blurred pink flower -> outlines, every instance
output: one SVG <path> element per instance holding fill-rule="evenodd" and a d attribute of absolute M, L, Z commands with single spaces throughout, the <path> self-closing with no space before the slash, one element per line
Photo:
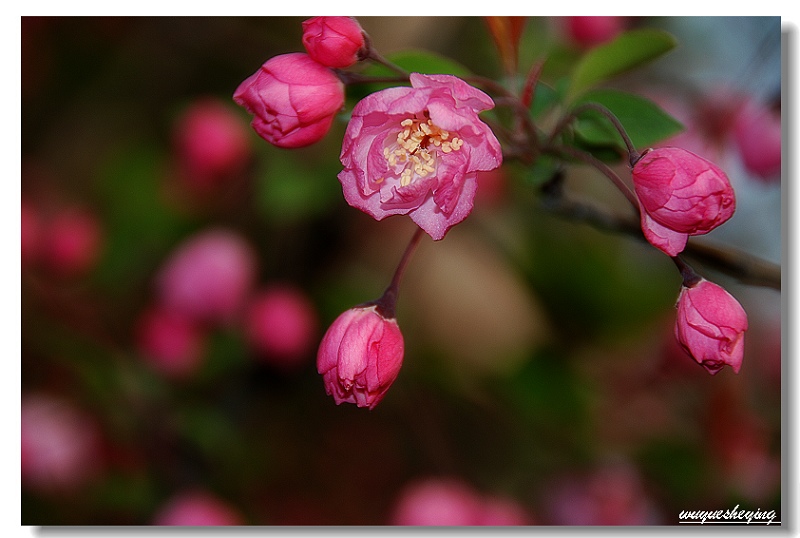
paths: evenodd
<path fill-rule="evenodd" d="M 427 479 L 410 483 L 401 491 L 391 518 L 391 525 L 414 526 L 473 526 L 479 524 L 481 511 L 481 498 L 472 488 L 458 480 L 452 479 Z"/>
<path fill-rule="evenodd" d="M 203 190 L 212 187 L 243 168 L 250 151 L 246 129 L 236 113 L 218 100 L 211 98 L 204 98 L 194 102 L 183 112 L 174 125 L 173 134 L 181 176 L 186 184 Z"/>
<path fill-rule="evenodd" d="M 336 68 L 344 68 L 354 65 L 359 59 L 359 54 L 365 47 L 365 39 L 363 30 L 357 20 L 351 17 L 337 16 L 318 16 L 306 20 L 302 22 L 303 32 L 302 41 L 309 56 L 315 61 L 327 67 Z"/>
<path fill-rule="evenodd" d="M 21 263 L 23 268 L 33 265 L 39 257 L 42 246 L 42 233 L 43 223 L 37 207 L 29 201 L 22 199 L 21 203 L 20 226 L 21 237 L 20 241 L 21 247 Z"/>
<path fill-rule="evenodd" d="M 158 512 L 154 518 L 153 524 L 163 526 L 238 526 L 244 523 L 241 514 L 227 503 L 204 491 L 197 490 L 184 492 L 176 495 L 167 502 Z"/>
<path fill-rule="evenodd" d="M 743 162 L 748 171 L 765 181 L 780 181 L 781 163 L 781 115 L 750 99 L 742 108 L 736 117 L 734 128 L 734 139 Z"/>
<path fill-rule="evenodd" d="M 481 495 L 478 491 L 462 481 L 454 478 L 425 478 L 411 482 L 402 489 L 396 500 L 390 519 L 390 524 L 401 526 L 519 526 L 532 524 L 529 516 L 521 506 L 510 498 Z"/>
<path fill-rule="evenodd" d="M 260 69 L 241 83 L 234 93 L 233 100 L 254 116 L 251 125 L 260 136 L 273 145 L 285 148 L 296 148 L 310 145 L 322 139 L 330 128 L 334 118 L 344 104 L 344 85 L 331 70 L 314 61 L 305 53 L 290 53 L 273 57 L 264 63 Z"/>
<path fill-rule="evenodd" d="M 44 394 L 25 394 L 21 401 L 21 476 L 23 486 L 46 492 L 56 492 L 73 490 L 85 484 L 99 469 L 100 439 L 97 427 L 93 420 L 75 407 L 69 402 L 58 397 Z"/>
<path fill-rule="evenodd" d="M 226 229 L 211 229 L 196 234 L 177 247 L 166 260 L 158 276 L 157 285 L 159 298 L 164 306 L 193 320 L 217 323 L 230 323 L 239 312 L 255 281 L 257 266 L 256 254 L 248 243 L 238 234 Z"/>
<path fill-rule="evenodd" d="M 404 341 L 396 320 L 385 318 L 374 305 L 351 308 L 341 314 L 328 329 L 320 344 L 317 357 L 317 370 L 322 374 L 327 394 L 332 395 L 337 405 L 345 402 L 354 403 L 359 407 L 373 408 L 381 401 L 399 373 L 403 361 Z"/>
<path fill-rule="evenodd" d="M 566 28 L 567 34 L 570 40 L 582 47 L 592 47 L 612 40 L 625 29 L 625 22 L 624 17 L 618 16 L 570 16 L 566 18 Z"/>
<path fill-rule="evenodd" d="M 663 147 L 647 150 L 635 164 L 632 171 L 633 182 L 640 206 L 642 231 L 649 242 L 670 256 L 675 256 L 684 249 L 689 236 L 707 233 L 729 219 L 735 211 L 735 195 L 726 174 L 714 164 L 684 149 L 672 147 Z"/>
<path fill-rule="evenodd" d="M 747 315 L 737 300 L 721 287 L 702 278 L 699 283 L 691 287 L 682 287 L 677 304 L 677 316 L 675 328 L 676 338 L 688 353 L 711 374 L 715 374 L 727 364 L 737 373 L 740 369 L 744 352 L 744 333 L 748 327 Z"/>
<path fill-rule="evenodd" d="M 74 277 L 82 275 L 91 269 L 98 260 L 102 244 L 102 227 L 96 216 L 86 209 L 75 207 L 61 210 L 45 223 L 43 233 L 42 255 L 43 260 L 54 273 L 67 277 Z"/>
<path fill-rule="evenodd" d="M 247 311 L 246 332 L 249 343 L 261 356 L 264 360 L 281 367 L 295 367 L 302 364 L 317 334 L 318 324 L 316 309 L 305 293 L 301 290 L 289 285 L 274 284 L 256 294 L 251 300 Z"/>
<path fill-rule="evenodd" d="M 580 478 L 569 478 L 551 488 L 548 492 L 548 507 L 549 523 L 553 525 L 598 526 L 637 526 L 661 524 L 661 518 L 655 504 L 646 492 L 640 476 L 633 468 L 623 464 L 618 464 L 598 469 L 588 476 Z"/>
<path fill-rule="evenodd" d="M 136 328 L 137 347 L 147 361 L 158 371 L 170 377 L 183 378 L 192 374 L 200 367 L 205 349 L 205 333 L 198 324 L 184 315 L 160 306 L 154 306 L 145 311 L 138 320 Z"/>
<path fill-rule="evenodd" d="M 425 75 L 414 73 L 410 74 L 411 87 L 394 87 L 370 94 L 356 105 L 346 131 L 340 158 L 345 169 L 338 175 L 347 202 L 378 220 L 392 215 L 407 214 L 435 240 L 442 239 L 450 227 L 465 219 L 472 210 L 477 183 L 476 172 L 496 169 L 502 162 L 502 148 L 490 128 L 478 118 L 478 112 L 493 108 L 494 103 L 489 96 L 456 77 L 448 75 Z"/>

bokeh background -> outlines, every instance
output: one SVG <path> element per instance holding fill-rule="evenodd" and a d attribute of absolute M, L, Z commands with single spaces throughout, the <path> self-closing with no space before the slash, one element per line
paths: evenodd
<path fill-rule="evenodd" d="M 695 268 L 738 298 L 750 316 L 744 365 L 738 375 L 727 369 L 712 377 L 679 349 L 671 333 L 680 278 L 668 258 L 635 237 L 607 233 L 547 213 L 525 169 L 511 165 L 481 179 L 475 211 L 437 244 L 425 236 L 405 276 L 397 315 L 406 342 L 405 365 L 387 396 L 374 411 L 333 403 L 315 369 L 315 349 L 325 329 L 342 310 L 380 296 L 415 226 L 400 216 L 379 223 L 345 204 L 336 176 L 345 112 L 322 143 L 291 152 L 270 147 L 249 128 L 249 116 L 230 99 L 237 85 L 273 55 L 301 50 L 301 18 L 22 17 L 21 518 L 23 525 L 139 525 L 180 522 L 270 525 L 385 525 L 415 516 L 414 499 L 445 514 L 488 514 L 474 524 L 677 524 L 680 510 L 742 507 L 781 510 L 781 292 L 743 284 L 707 265 Z M 734 139 L 730 104 L 743 96 L 780 111 L 780 18 L 622 18 L 622 27 L 659 27 L 674 33 L 680 46 L 652 66 L 613 85 L 653 97 L 688 127 L 684 142 L 726 169 L 737 192 L 737 214 L 705 240 L 781 263 L 781 177 L 761 177 L 744 167 Z M 482 18 L 359 18 L 383 55 L 409 48 L 438 51 L 482 75 L 501 78 L 501 64 Z M 525 24 L 520 65 L 550 56 L 542 80 L 554 82 L 590 45 L 571 34 L 565 19 L 531 18 Z M 623 213 L 625 200 L 596 172 L 578 167 L 567 171 L 568 192 Z M 200 322 L 176 315 L 170 307 L 183 301 L 202 311 Z M 360 94 L 348 89 L 348 111 Z"/>

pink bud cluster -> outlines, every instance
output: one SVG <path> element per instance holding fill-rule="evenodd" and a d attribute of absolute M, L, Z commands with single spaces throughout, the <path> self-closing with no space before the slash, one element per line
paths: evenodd
<path fill-rule="evenodd" d="M 632 177 L 639 204 L 642 229 L 646 240 L 673 258 L 684 250 L 689 236 L 706 234 L 731 218 L 735 209 L 735 195 L 727 176 L 721 169 L 709 161 L 682 148 L 664 147 L 647 150 L 633 165 Z M 743 357 L 744 333 L 747 328 L 747 316 L 740 304 L 722 288 L 693 274 L 684 274 L 684 284 L 678 300 L 675 334 L 682 347 L 700 364 L 714 375 L 725 365 L 729 365 L 738 374 Z"/>
<path fill-rule="evenodd" d="M 520 526 L 533 524 L 532 519 L 516 501 L 504 496 L 483 495 L 461 480 L 453 478 L 429 478 L 412 482 L 403 489 L 396 501 L 390 519 L 390 524 L 400 526 Z"/>
<path fill-rule="evenodd" d="M 367 53 L 364 49 L 366 42 L 365 34 L 356 20 L 349 17 L 315 17 L 303 23 L 303 40 L 307 53 L 289 53 L 273 57 L 263 64 L 260 69 L 241 83 L 234 93 L 233 100 L 253 115 L 252 127 L 260 136 L 273 145 L 284 148 L 297 148 L 307 146 L 321 140 L 328 132 L 335 116 L 344 105 L 344 85 L 332 69 L 350 66 Z"/>

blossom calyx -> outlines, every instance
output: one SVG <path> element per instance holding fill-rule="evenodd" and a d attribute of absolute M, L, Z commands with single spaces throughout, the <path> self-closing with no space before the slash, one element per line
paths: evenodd
<path fill-rule="evenodd" d="M 685 149 L 673 147 L 664 147 L 647 150 L 633 165 L 632 177 L 640 208 L 642 229 L 647 240 L 670 256 L 676 256 L 684 249 L 689 236 L 705 234 L 725 222 L 733 215 L 735 208 L 735 195 L 728 178 L 721 169 L 709 161 Z"/>
<path fill-rule="evenodd" d="M 698 283 L 691 287 L 683 286 L 677 302 L 677 317 L 675 327 L 675 334 L 678 341 L 687 352 L 712 375 L 716 373 L 726 365 L 731 366 L 735 373 L 739 373 L 744 353 L 744 333 L 748 327 L 747 315 L 737 300 L 721 287 L 704 279 L 700 279 Z"/>
<path fill-rule="evenodd" d="M 345 133 L 340 159 L 344 168 L 338 175 L 347 202 L 378 220 L 397 214 L 406 214 L 435 240 L 442 239 L 449 228 L 466 218 L 472 210 L 477 184 L 477 172 L 496 169 L 502 164 L 502 151 L 498 141 L 489 127 L 479 119 L 478 113 L 493 108 L 494 103 L 489 96 L 452 75 L 426 75 L 412 73 L 410 77 L 411 87 L 394 87 L 370 94 L 355 106 Z"/>
<path fill-rule="evenodd" d="M 365 57 L 367 52 L 367 41 L 363 30 L 357 20 L 351 17 L 337 16 L 318 16 L 305 20 L 302 24 L 303 32 L 302 41 L 309 56 L 315 61 L 327 67 L 336 68 L 344 68 L 349 67 Z"/>
<path fill-rule="evenodd" d="M 317 357 L 317 370 L 323 376 L 326 392 L 333 397 L 337 405 L 346 402 L 354 403 L 359 407 L 374 408 L 383 398 L 388 389 L 398 376 L 402 363 L 404 351 L 404 340 L 396 320 L 385 316 L 377 304 L 369 304 L 349 309 L 341 314 L 328 329 L 320 344 Z"/>
<path fill-rule="evenodd" d="M 262 65 L 256 72 L 241 83 L 233 95 L 234 101 L 245 108 L 253 117 L 251 125 L 258 134 L 273 145 L 284 148 L 295 148 L 307 146 L 321 140 L 329 130 L 335 115 L 344 105 L 344 85 L 331 70 L 316 62 L 305 53 L 290 53 L 273 57 Z"/>

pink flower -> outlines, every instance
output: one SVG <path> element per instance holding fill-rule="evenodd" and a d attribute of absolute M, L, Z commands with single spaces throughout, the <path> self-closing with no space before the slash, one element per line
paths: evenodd
<path fill-rule="evenodd" d="M 159 297 L 164 306 L 193 320 L 201 322 L 224 323 L 232 321 L 241 308 L 255 281 L 257 258 L 251 247 L 240 235 L 225 229 L 212 229 L 200 233 L 188 239 L 175 250 L 166 261 L 158 276 L 157 282 Z"/>
<path fill-rule="evenodd" d="M 301 365 L 317 332 L 317 315 L 314 306 L 303 291 L 288 285 L 273 285 L 258 293 L 251 301 L 247 312 L 246 329 L 247 338 L 250 344 L 266 360 L 280 367 L 293 367 Z"/>
<path fill-rule="evenodd" d="M 93 267 L 99 256 L 101 248 L 102 236 L 101 226 L 97 218 L 87 210 L 80 208 L 64 209 L 54 216 L 51 221 L 47 223 L 43 232 L 42 254 L 45 261 L 52 270 L 60 275 L 68 277 L 74 277 L 85 273 Z"/>
<path fill-rule="evenodd" d="M 523 507 L 518 504 L 515 500 L 505 497 L 485 497 L 483 503 L 480 520 L 478 524 L 484 526 L 523 526 L 532 524 L 532 520 Z"/>
<path fill-rule="evenodd" d="M 571 16 L 567 18 L 567 32 L 571 40 L 583 47 L 590 47 L 604 43 L 611 40 L 624 30 L 624 21 L 623 17 L 617 16 Z"/>
<path fill-rule="evenodd" d="M 712 375 L 717 373 L 724 366 L 729 364 L 736 374 L 740 369 L 744 352 L 744 333 L 748 327 L 747 315 L 737 300 L 721 287 L 702 278 L 699 283 L 691 287 L 682 287 L 677 304 L 677 318 L 675 328 L 676 338 L 687 352 Z"/>
<path fill-rule="evenodd" d="M 337 405 L 346 402 L 354 403 L 359 407 L 374 408 L 381 400 L 398 375 L 403 359 L 404 341 L 396 320 L 384 317 L 374 305 L 351 308 L 340 315 L 328 329 L 320 344 L 317 357 L 317 370 L 323 377 L 327 394 L 332 395 Z"/>
<path fill-rule="evenodd" d="M 243 519 L 239 512 L 218 498 L 204 491 L 197 490 L 177 494 L 166 503 L 155 516 L 153 524 L 163 526 L 237 526 L 243 524 Z"/>
<path fill-rule="evenodd" d="M 407 214 L 435 240 L 442 239 L 449 228 L 466 218 L 472 210 L 477 183 L 477 172 L 496 169 L 502 162 L 501 147 L 490 128 L 479 119 L 478 113 L 495 105 L 490 97 L 456 77 L 448 75 L 425 75 L 414 73 L 410 75 L 411 87 L 394 87 L 368 95 L 356 105 L 346 131 L 340 158 L 345 169 L 338 175 L 347 202 L 379 220 L 392 215 Z"/>
<path fill-rule="evenodd" d="M 42 218 L 37 207 L 30 202 L 23 199 L 21 203 L 20 225 L 21 239 L 20 243 L 21 247 L 21 263 L 24 268 L 33 265 L 36 261 L 40 253 L 42 245 L 42 229 L 43 227 Z"/>
<path fill-rule="evenodd" d="M 333 68 L 344 68 L 354 65 L 359 59 L 359 55 L 365 47 L 365 39 L 363 30 L 358 22 L 352 17 L 334 16 L 321 16 L 308 19 L 302 23 L 303 31 L 303 44 L 310 57 L 315 61 L 325 66 Z"/>
<path fill-rule="evenodd" d="M 412 526 L 471 526 L 478 525 L 481 517 L 482 502 L 479 494 L 466 484 L 457 479 L 438 479 L 432 478 L 410 483 L 404 488 L 399 497 L 390 521 L 393 525 Z"/>
<path fill-rule="evenodd" d="M 304 53 L 289 53 L 271 58 L 255 73 L 242 82 L 234 93 L 233 100 L 254 116 L 251 125 L 260 136 L 275 146 L 286 148 L 296 148 L 310 145 L 322 139 L 329 130 L 335 115 L 344 105 L 344 85 L 331 70 L 316 62 Z"/>
<path fill-rule="evenodd" d="M 173 135 L 182 176 L 186 183 L 203 189 L 213 186 L 242 168 L 249 153 L 249 146 L 246 128 L 232 109 L 215 99 L 207 98 L 192 103 L 179 118 L 174 127 Z"/>
<path fill-rule="evenodd" d="M 200 367 L 205 349 L 205 333 L 193 320 L 178 312 L 157 306 L 146 310 L 138 321 L 136 328 L 137 347 L 147 361 L 157 370 L 170 377 L 181 378 L 191 375 Z"/>
<path fill-rule="evenodd" d="M 725 222 L 733 215 L 735 208 L 734 192 L 725 173 L 714 164 L 684 149 L 673 147 L 665 147 L 647 150 L 635 164 L 632 171 L 633 183 L 639 200 L 642 231 L 649 242 L 670 256 L 675 256 L 684 249 L 689 236 L 705 234 Z"/>
<path fill-rule="evenodd" d="M 763 180 L 779 180 L 781 168 L 781 121 L 780 114 L 774 112 L 763 106 L 751 101 L 744 106 L 737 116 L 734 127 L 734 138 L 745 167 L 751 172 Z"/>
<path fill-rule="evenodd" d="M 62 492 L 75 489 L 83 485 L 98 471 L 100 440 L 99 432 L 93 420 L 69 402 L 58 397 L 44 394 L 26 394 L 21 401 L 21 476 L 23 485 L 40 491 L 53 492 Z"/>

